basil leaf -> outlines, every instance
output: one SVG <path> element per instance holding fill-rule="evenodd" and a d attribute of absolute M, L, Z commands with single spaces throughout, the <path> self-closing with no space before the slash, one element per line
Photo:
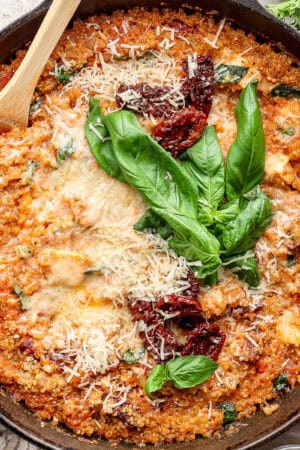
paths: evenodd
<path fill-rule="evenodd" d="M 285 374 L 280 374 L 273 382 L 273 390 L 278 392 L 283 391 L 289 387 L 289 384 L 288 379 Z"/>
<path fill-rule="evenodd" d="M 218 365 L 215 361 L 205 356 L 201 355 L 190 355 L 188 356 L 183 356 L 179 357 L 172 361 L 169 361 L 166 366 L 167 372 L 167 381 L 171 381 L 175 387 L 179 389 L 190 388 L 195 386 L 201 384 L 207 380 L 213 372 L 217 369 Z"/>
<path fill-rule="evenodd" d="M 212 287 L 218 283 L 219 279 L 219 273 L 217 269 L 216 271 L 206 276 L 204 280 L 204 286 L 207 287 Z"/>
<path fill-rule="evenodd" d="M 264 174 L 265 144 L 261 115 L 256 94 L 257 81 L 251 81 L 242 92 L 235 111 L 238 129 L 237 136 L 231 147 L 227 157 L 225 174 L 226 180 L 226 196 L 228 200 L 233 200 L 241 197 L 261 182 Z"/>
<path fill-rule="evenodd" d="M 236 83 L 240 81 L 246 74 L 249 70 L 248 67 L 242 66 L 232 65 L 228 65 L 223 63 L 218 65 L 215 68 L 215 81 L 219 83 Z"/>
<path fill-rule="evenodd" d="M 201 203 L 201 201 L 199 201 L 198 204 L 199 205 L 198 220 L 202 225 L 209 226 L 213 224 L 214 223 L 215 215 L 215 211 L 212 211 L 210 207 L 206 204 Z"/>
<path fill-rule="evenodd" d="M 150 209 L 148 209 L 138 222 L 134 226 L 135 231 L 149 231 L 157 233 L 163 238 L 168 240 L 168 244 L 170 249 L 174 250 L 177 255 L 185 257 L 189 261 L 195 261 L 198 257 L 198 249 L 195 249 L 190 243 L 183 240 L 180 236 L 176 235 L 172 229 L 167 223 L 167 222 Z M 205 264 L 192 268 L 198 278 L 202 278 L 215 271 L 221 264 L 220 260 L 218 256 L 212 256 L 206 259 Z"/>
<path fill-rule="evenodd" d="M 263 233 L 265 229 L 270 222 L 272 218 L 270 201 L 264 193 L 259 193 L 256 199 L 250 200 L 244 209 L 237 215 L 235 219 L 220 227 L 221 232 L 219 237 L 222 244 L 223 252 L 226 254 L 241 254 L 252 248 L 257 240 Z"/>
<path fill-rule="evenodd" d="M 111 176 L 119 180 L 124 182 L 125 179 L 115 157 L 111 140 L 109 133 L 103 122 L 103 116 L 100 107 L 99 100 L 90 97 L 89 106 L 89 114 L 85 124 L 85 134 L 91 151 L 100 166 Z"/>
<path fill-rule="evenodd" d="M 223 425 L 226 425 L 235 421 L 236 421 L 237 417 L 237 412 L 234 404 L 229 402 L 223 402 L 216 405 L 216 408 L 224 410 L 223 411 Z"/>
<path fill-rule="evenodd" d="M 121 361 L 123 361 L 130 365 L 131 365 L 139 361 L 143 355 L 145 351 L 145 350 L 143 347 L 142 349 L 135 351 L 129 349 L 121 354 Z"/>
<path fill-rule="evenodd" d="M 286 261 L 286 263 L 287 267 L 291 267 L 295 265 L 296 264 L 296 260 L 294 255 L 288 255 Z"/>
<path fill-rule="evenodd" d="M 152 369 L 149 374 L 147 380 L 145 384 L 145 392 L 148 397 L 152 397 L 152 393 L 157 391 L 157 390 L 161 389 L 167 378 L 167 374 L 166 367 L 162 365 L 157 365 L 152 368 Z"/>
<path fill-rule="evenodd" d="M 21 308 L 23 311 L 28 310 L 30 299 L 30 297 L 23 293 L 22 289 L 18 286 L 17 285 L 13 287 L 14 291 L 19 298 L 20 300 Z"/>
<path fill-rule="evenodd" d="M 298 89 L 292 86 L 287 85 L 283 83 L 279 83 L 281 84 L 276 85 L 269 93 L 270 96 L 275 97 L 280 97 L 287 98 L 292 97 L 297 99 L 300 98 L 300 89 Z"/>
<path fill-rule="evenodd" d="M 223 205 L 216 211 L 214 213 L 214 220 L 218 223 L 226 223 L 234 219 L 240 211 L 239 201 L 234 200 Z"/>
<path fill-rule="evenodd" d="M 148 376 L 145 386 L 146 395 L 151 397 L 151 394 L 161 388 L 166 381 L 171 382 L 176 388 L 181 389 L 190 388 L 203 383 L 208 379 L 213 372 L 217 369 L 218 365 L 214 360 L 202 355 L 191 355 L 187 356 L 181 356 L 172 361 L 169 361 L 165 366 L 161 365 L 154 366 Z"/>
<path fill-rule="evenodd" d="M 160 235 L 164 239 L 169 238 L 173 233 L 172 228 L 167 224 L 165 220 L 161 218 L 158 214 L 155 213 L 149 208 L 134 226 L 135 230 L 140 232 L 147 231 L 153 232 Z"/>
<path fill-rule="evenodd" d="M 200 140 L 193 146 L 187 150 L 188 156 L 192 163 L 187 162 L 181 163 L 194 179 L 199 189 L 199 196 L 200 202 L 206 203 L 213 209 L 217 208 L 217 207 L 224 197 L 224 181 L 225 177 L 224 164 L 222 153 L 214 126 L 208 126 Z"/>
<path fill-rule="evenodd" d="M 180 236 L 175 235 L 169 239 L 168 242 L 169 247 L 174 250 L 177 255 L 185 257 L 186 260 L 191 262 L 199 260 L 199 253 L 198 248 L 194 246 L 188 242 L 184 241 Z M 203 278 L 212 273 L 216 271 L 221 265 L 221 261 L 218 255 L 212 255 L 206 258 L 203 262 L 201 266 L 199 264 L 195 267 L 191 266 L 191 268 L 194 272 L 197 278 Z"/>
<path fill-rule="evenodd" d="M 166 221 L 178 236 L 184 241 L 186 245 L 190 245 L 198 260 L 205 262 L 213 256 L 218 258 L 219 244 L 216 238 L 202 225 L 197 222 L 197 204 L 198 192 L 193 180 L 189 179 L 174 158 L 168 153 L 142 129 L 133 113 L 122 110 L 105 116 L 104 121 L 111 135 L 115 156 L 127 182 L 141 193 L 148 203 L 152 210 Z"/>
<path fill-rule="evenodd" d="M 259 277 L 257 263 L 254 257 L 249 257 L 251 258 L 239 259 L 230 264 L 229 267 L 239 269 L 234 271 L 238 278 L 242 281 L 246 282 L 252 287 L 257 287 L 259 284 Z"/>

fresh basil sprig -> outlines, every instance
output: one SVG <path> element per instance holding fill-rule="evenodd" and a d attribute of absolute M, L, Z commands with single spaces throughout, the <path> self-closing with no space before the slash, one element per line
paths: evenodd
<path fill-rule="evenodd" d="M 145 391 L 147 396 L 151 397 L 153 393 L 159 390 L 166 382 L 170 382 L 178 389 L 184 389 L 193 387 L 200 384 L 204 383 L 217 368 L 218 364 L 208 357 L 201 355 L 191 355 L 187 356 L 182 356 L 170 361 L 165 365 L 157 365 L 153 367 L 148 376 L 145 386 Z"/>
<path fill-rule="evenodd" d="M 235 111 L 238 130 L 236 138 L 231 147 L 226 160 L 226 170 L 225 175 L 226 179 L 225 188 L 227 200 L 234 200 L 240 198 L 260 183 L 264 175 L 265 145 L 264 135 L 260 110 L 256 94 L 257 81 L 251 81 L 242 92 Z"/>
<path fill-rule="evenodd" d="M 241 256 L 248 250 L 252 248 L 271 220 L 271 207 L 267 196 L 260 191 L 259 185 L 264 173 L 264 137 L 261 117 L 256 94 L 257 81 L 253 81 L 243 90 L 235 112 L 238 128 L 237 136 L 229 152 L 225 168 L 222 154 L 214 127 L 207 127 L 201 139 L 192 147 L 186 151 L 182 162 L 178 162 L 144 131 L 139 124 L 134 114 L 128 111 L 118 111 L 103 117 L 98 100 L 90 99 L 90 111 L 85 128 L 87 138 L 92 152 L 100 165 L 109 175 L 129 184 L 140 192 L 150 207 L 134 227 L 137 231 L 151 231 L 159 234 L 168 241 L 169 247 L 189 261 L 198 261 L 202 262 L 193 269 L 199 278 L 205 278 L 205 283 L 211 285 L 218 281 L 218 271 L 222 258 L 225 263 L 233 256 Z M 258 285 L 258 272 L 255 259 L 247 260 L 228 266 L 235 269 L 238 277 L 254 287 Z"/>
<path fill-rule="evenodd" d="M 114 154 L 126 181 L 133 187 L 140 192 L 154 212 L 165 220 L 168 225 L 173 229 L 176 236 L 180 237 L 182 244 L 178 250 L 178 254 L 187 257 L 187 249 L 192 260 L 199 260 L 203 262 L 203 266 L 199 270 L 199 276 L 203 277 L 215 270 L 222 264 L 219 255 L 220 246 L 217 239 L 202 225 L 197 221 L 198 209 L 198 189 L 192 178 L 188 177 L 178 162 L 158 144 L 142 129 L 133 113 L 124 110 L 112 113 L 104 117 L 103 120 L 111 136 Z"/>

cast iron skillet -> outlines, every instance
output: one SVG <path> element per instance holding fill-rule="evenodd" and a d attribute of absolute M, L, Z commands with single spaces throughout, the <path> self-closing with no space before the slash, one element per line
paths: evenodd
<path fill-rule="evenodd" d="M 104 11 L 111 11 L 117 9 L 135 6 L 166 6 L 175 8 L 183 5 L 187 8 L 201 7 L 210 10 L 215 9 L 223 15 L 233 19 L 240 27 L 253 32 L 261 39 L 263 34 L 269 41 L 281 42 L 288 51 L 296 55 L 300 55 L 300 35 L 288 25 L 283 24 L 268 13 L 254 0 L 187 0 L 184 5 L 182 0 L 167 0 L 162 3 L 158 0 L 83 0 L 76 14 L 77 17 L 83 17 Z M 244 450 L 253 448 L 280 433 L 300 418 L 300 385 L 294 391 L 282 397 L 279 409 L 269 417 L 259 412 L 245 422 L 246 426 L 241 426 L 238 433 L 218 439 L 214 438 L 206 439 L 200 438 L 193 442 L 160 445 L 158 450 L 224 450 L 235 449 Z M 0 417 L 10 426 L 28 438 L 50 449 L 61 450 L 99 450 L 112 449 L 110 443 L 97 439 L 90 439 L 77 437 L 64 428 L 55 427 L 48 423 L 42 423 L 21 404 L 15 402 L 9 395 L 0 390 Z M 46 0 L 41 6 L 8 27 L 0 35 L 0 62 L 6 62 L 16 49 L 23 47 L 32 38 L 40 23 L 49 5 L 49 0 Z M 122 450 L 134 448 L 125 444 L 120 444 L 117 449 Z"/>

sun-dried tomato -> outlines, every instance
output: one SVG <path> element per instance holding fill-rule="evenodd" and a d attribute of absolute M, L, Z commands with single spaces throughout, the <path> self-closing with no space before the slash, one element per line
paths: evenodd
<path fill-rule="evenodd" d="M 154 321 L 158 321 L 160 317 L 159 313 L 158 311 L 154 309 L 154 306 L 152 302 L 145 301 L 141 300 L 136 300 L 138 301 L 130 302 L 128 303 L 133 319 L 133 321 L 142 321 L 148 324 L 152 323 Z"/>
<path fill-rule="evenodd" d="M 198 55 L 195 57 L 191 57 L 190 62 L 189 62 L 188 58 L 184 59 L 182 65 L 183 69 L 188 76 L 188 78 L 182 83 L 181 91 L 185 98 L 186 106 L 193 106 L 208 115 L 210 111 L 212 103 L 212 98 L 214 91 L 215 84 L 214 77 L 214 65 L 211 57 L 207 55 L 203 56 Z M 189 66 L 193 68 L 189 72 Z"/>
<path fill-rule="evenodd" d="M 206 355 L 216 360 L 223 345 L 225 339 L 225 335 L 216 324 L 207 324 L 204 320 L 201 314 L 201 307 L 196 298 L 189 296 L 179 296 L 175 294 L 171 294 L 160 298 L 156 305 L 153 303 L 140 300 L 128 303 L 134 321 L 139 321 L 141 324 L 139 335 L 145 344 L 148 351 L 158 361 L 165 362 L 172 358 L 174 354 L 179 352 L 183 355 L 196 354 Z M 186 343 L 182 345 L 178 340 L 178 338 L 171 326 L 172 322 L 183 329 L 188 331 Z M 171 317 L 165 315 L 170 313 Z M 177 315 L 172 317 L 173 313 Z"/>
<path fill-rule="evenodd" d="M 194 297 L 198 296 L 200 291 L 200 282 L 198 278 L 197 278 L 192 270 L 190 270 L 187 277 L 187 281 L 189 282 L 190 286 L 189 288 L 185 290 L 183 294 L 186 295 L 190 295 Z"/>
<path fill-rule="evenodd" d="M 140 336 L 146 346 L 148 352 L 156 359 L 162 362 L 167 361 L 172 358 L 175 352 L 181 351 L 182 346 L 178 343 L 177 338 L 174 332 L 170 327 L 170 323 L 161 321 L 156 323 L 155 323 L 145 331 L 140 331 Z"/>
<path fill-rule="evenodd" d="M 197 355 L 205 355 L 215 360 L 217 359 L 225 340 L 225 335 L 220 329 L 217 325 L 213 324 L 204 323 L 197 326 L 196 328 L 189 332 L 187 339 L 182 351 L 182 355 L 188 355 L 192 354 Z"/>
<path fill-rule="evenodd" d="M 152 115 L 155 117 L 169 117 L 174 111 L 174 101 L 172 105 L 167 96 L 173 96 L 170 87 L 166 86 L 151 86 L 145 83 L 139 83 L 134 85 L 128 85 L 122 84 L 118 89 L 116 97 L 116 101 L 119 107 L 133 111 L 136 113 Z M 185 104 L 182 98 L 178 106 L 182 106 Z"/>
<path fill-rule="evenodd" d="M 175 113 L 170 117 L 164 120 L 153 129 L 152 136 L 163 148 L 171 153 L 173 157 L 176 157 L 186 149 L 190 147 L 198 141 L 202 134 L 207 124 L 207 116 L 201 111 L 199 111 L 193 107 L 185 108 Z"/>
<path fill-rule="evenodd" d="M 165 295 L 161 297 L 157 303 L 157 308 L 162 311 L 169 314 L 177 314 L 176 318 L 186 317 L 191 316 L 198 316 L 201 312 L 201 307 L 199 303 L 196 298 L 189 296 L 182 296 L 174 294 L 169 295 Z"/>
<path fill-rule="evenodd" d="M 179 318 L 176 322 L 179 327 L 184 330 L 192 330 L 202 323 L 206 321 L 200 313 L 198 316 L 188 316 Z"/>
<path fill-rule="evenodd" d="M 194 34 L 199 32 L 198 27 L 194 25 L 192 26 L 188 25 L 180 20 L 179 19 L 175 19 L 168 23 L 168 25 L 169 27 L 174 28 L 177 32 L 182 33 L 188 32 Z"/>

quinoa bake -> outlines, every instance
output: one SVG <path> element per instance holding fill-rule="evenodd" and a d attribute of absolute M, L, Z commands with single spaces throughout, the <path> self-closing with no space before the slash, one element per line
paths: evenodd
<path fill-rule="evenodd" d="M 30 110 L 29 127 L 0 134 L 0 381 L 2 388 L 27 406 L 41 420 L 64 425 L 78 435 L 97 436 L 117 444 L 120 440 L 138 445 L 185 441 L 218 433 L 237 431 L 241 421 L 260 409 L 268 416 L 279 407 L 278 399 L 299 382 L 300 310 L 300 81 L 299 59 L 260 41 L 213 13 L 135 8 L 76 21 L 61 37 L 38 82 Z M 0 66 L 0 90 L 10 80 L 27 51 L 19 50 L 10 64 Z"/>

